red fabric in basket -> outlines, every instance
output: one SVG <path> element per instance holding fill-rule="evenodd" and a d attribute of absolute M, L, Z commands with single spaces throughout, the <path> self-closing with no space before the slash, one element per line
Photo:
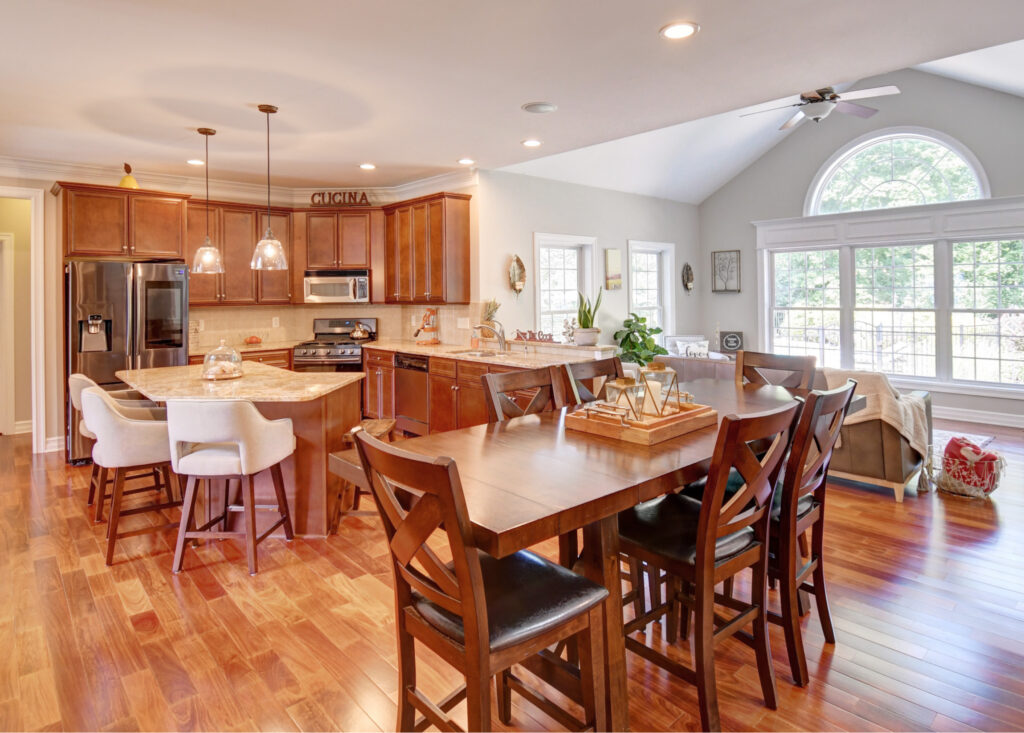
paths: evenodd
<path fill-rule="evenodd" d="M 994 490 L 999 477 L 999 456 L 993 452 L 986 451 L 963 437 L 955 437 L 950 440 L 945 449 L 943 457 L 943 469 L 950 477 L 959 481 L 966 485 L 978 488 L 988 494 Z"/>

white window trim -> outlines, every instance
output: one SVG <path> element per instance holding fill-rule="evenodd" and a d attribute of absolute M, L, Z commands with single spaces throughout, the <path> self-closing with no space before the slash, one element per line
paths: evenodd
<path fill-rule="evenodd" d="M 627 303 L 630 313 L 633 308 L 633 291 L 631 260 L 632 251 L 657 252 L 662 256 L 661 288 L 663 296 L 664 322 L 662 326 L 661 342 L 664 343 L 664 336 L 675 335 L 675 313 L 676 307 L 675 274 L 675 260 L 674 256 L 676 247 L 674 243 L 659 242 L 639 240 L 627 240 L 627 256 L 623 275 L 627 280 Z"/>
<path fill-rule="evenodd" d="M 988 199 L 991 195 L 990 188 L 986 173 L 979 160 L 969 148 L 958 140 L 942 132 L 921 126 L 894 126 L 872 131 L 856 138 L 840 148 L 824 163 L 812 181 L 806 195 L 803 210 L 805 216 L 820 216 L 815 213 L 825 184 L 837 167 L 849 157 L 877 142 L 896 136 L 910 136 L 934 141 L 950 148 L 964 159 L 973 170 L 979 185 L 979 199 Z"/>
<path fill-rule="evenodd" d="M 770 348 L 768 328 L 774 283 L 771 274 L 771 252 L 841 248 L 840 277 L 850 278 L 853 267 L 852 246 L 927 243 L 936 244 L 936 311 L 941 303 L 950 304 L 952 281 L 939 270 L 948 268 L 944 253 L 947 244 L 956 241 L 1007 239 L 1024 239 L 1024 196 L 1007 197 L 805 217 L 755 221 L 759 292 L 758 305 L 758 347 L 764 351 Z M 926 389 L 937 392 L 1024 400 L 1024 390 L 1018 387 L 951 380 L 943 365 L 945 355 L 938 354 L 936 379 L 892 375 L 889 380 L 897 387 Z M 943 328 L 937 317 L 936 329 Z M 841 303 L 845 313 L 848 303 Z"/>
<path fill-rule="evenodd" d="M 596 280 L 594 270 L 594 252 L 598 238 L 589 236 L 534 232 L 533 247 L 534 306 L 533 324 L 535 329 L 540 329 L 541 302 L 540 251 L 542 247 L 579 247 L 581 256 L 580 275 L 581 275 L 580 290 L 587 297 L 594 298 L 596 294 L 594 284 Z M 556 333 L 555 338 L 560 338 L 562 334 Z"/>

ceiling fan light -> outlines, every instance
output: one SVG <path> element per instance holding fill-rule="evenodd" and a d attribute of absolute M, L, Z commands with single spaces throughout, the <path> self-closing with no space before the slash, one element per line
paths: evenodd
<path fill-rule="evenodd" d="M 269 227 L 262 238 L 256 245 L 251 262 L 251 270 L 288 270 L 287 258 L 282 243 L 275 238 Z"/>
<path fill-rule="evenodd" d="M 220 274 L 224 272 L 222 256 L 220 250 L 212 245 L 209 237 L 206 237 L 204 244 L 196 250 L 191 269 L 192 274 Z"/>
<path fill-rule="evenodd" d="M 819 101 L 802 105 L 799 109 L 806 117 L 816 122 L 826 118 L 835 108 L 837 104 L 833 101 Z"/>

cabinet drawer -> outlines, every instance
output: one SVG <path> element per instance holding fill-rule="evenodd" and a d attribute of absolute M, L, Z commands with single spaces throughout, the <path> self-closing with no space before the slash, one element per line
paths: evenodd
<path fill-rule="evenodd" d="M 457 380 L 461 383 L 467 383 L 473 386 L 482 386 L 481 377 L 488 372 L 488 365 L 481 363 L 459 361 L 457 364 Z"/>
<path fill-rule="evenodd" d="M 389 351 L 381 351 L 366 349 L 364 352 L 364 360 L 367 365 L 380 366 L 392 366 L 394 363 L 394 353 Z"/>
<path fill-rule="evenodd" d="M 267 351 L 260 351 L 246 352 L 241 355 L 243 361 L 256 361 L 267 365 L 285 369 L 290 369 L 291 365 L 291 355 L 289 350 L 269 350 Z"/>
<path fill-rule="evenodd" d="M 205 355 L 194 355 L 188 357 L 188 365 L 200 365 L 204 363 Z"/>
<path fill-rule="evenodd" d="M 429 372 L 436 375 L 454 378 L 456 377 L 456 360 L 450 359 L 431 357 L 429 361 Z"/>

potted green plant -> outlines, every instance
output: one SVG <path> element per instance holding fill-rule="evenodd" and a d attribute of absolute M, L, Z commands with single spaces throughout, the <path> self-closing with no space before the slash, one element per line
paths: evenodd
<path fill-rule="evenodd" d="M 597 314 L 601 304 L 603 289 L 599 289 L 598 294 L 594 303 L 578 292 L 579 301 L 577 318 L 578 326 L 575 330 L 573 338 L 576 345 L 583 346 L 592 346 L 597 344 L 600 329 L 595 326 Z"/>
<path fill-rule="evenodd" d="M 645 366 L 652 361 L 656 355 L 667 355 L 667 350 L 655 342 L 654 336 L 662 332 L 660 327 L 647 327 L 646 318 L 630 312 L 630 317 L 624 321 L 623 328 L 615 333 L 613 337 L 618 343 L 621 349 L 620 358 L 622 362 L 634 363 Z"/>

